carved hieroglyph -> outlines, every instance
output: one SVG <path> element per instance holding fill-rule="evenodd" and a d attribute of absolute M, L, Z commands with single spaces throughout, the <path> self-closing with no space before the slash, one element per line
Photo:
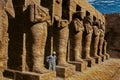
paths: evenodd
<path fill-rule="evenodd" d="M 38 73 L 42 73 L 47 72 L 46 68 L 44 66 L 44 57 L 45 47 L 47 35 L 47 28 L 49 23 L 50 25 L 50 18 L 48 9 L 45 8 L 36 3 L 37 2 L 32 1 L 30 5 L 29 3 L 30 7 L 30 20 L 33 25 L 32 25 L 30 30 L 31 30 L 33 42 L 32 44 L 32 48 L 33 62 L 33 71 Z"/>
<path fill-rule="evenodd" d="M 71 23 L 71 26 L 69 26 L 73 28 L 70 28 L 72 32 L 69 32 L 74 34 L 70 35 L 71 37 L 71 41 L 70 39 L 71 43 L 72 49 L 71 47 L 72 51 L 71 55 L 72 54 L 74 54 L 75 58 L 74 56 L 76 62 L 77 61 L 83 61 L 82 58 L 82 36 L 84 29 L 82 19 L 82 12 L 77 12 L 73 14 L 73 19 Z"/>
<path fill-rule="evenodd" d="M 90 14 L 86 15 L 86 17 L 84 18 L 84 22 L 85 32 L 85 45 L 84 50 L 85 54 L 84 52 L 85 55 L 85 58 L 88 59 L 92 58 L 90 56 L 90 48 L 92 37 L 93 30 L 91 25 L 91 21 Z"/>

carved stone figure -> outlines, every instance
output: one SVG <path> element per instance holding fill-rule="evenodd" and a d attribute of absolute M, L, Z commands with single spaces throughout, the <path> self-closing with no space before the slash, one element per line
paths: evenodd
<path fill-rule="evenodd" d="M 0 0 L 0 53 L 1 51 L 0 55 L 0 59 L 1 63 L 0 61 L 0 67 L 5 68 L 7 67 L 7 62 L 8 56 L 7 52 L 8 54 L 7 50 L 8 52 L 8 32 L 7 34 L 8 26 L 8 17 L 12 18 L 10 17 L 14 18 L 15 16 L 14 9 L 12 4 L 12 0 Z"/>
<path fill-rule="evenodd" d="M 94 57 L 98 57 L 97 52 L 98 54 L 98 50 L 99 38 L 100 32 L 98 28 L 98 26 L 99 26 L 97 21 L 95 17 L 93 17 L 93 40 L 94 38 L 93 42 L 94 40 L 93 47 L 93 55 Z"/>
<path fill-rule="evenodd" d="M 70 49 L 72 49 L 71 54 L 74 54 L 75 58 L 74 56 L 75 61 L 83 61 L 82 58 L 82 36 L 84 29 L 82 19 L 83 21 L 83 17 L 82 12 L 79 11 L 73 14 L 73 19 L 71 23 L 71 26 L 69 27 L 73 27 L 69 29 L 71 29 L 71 32 L 69 33 L 73 33 L 69 36 L 71 36 L 71 41 L 70 39 L 71 43 L 72 48 Z"/>
<path fill-rule="evenodd" d="M 104 39 L 104 31 L 101 29 L 99 29 L 100 33 L 99 46 L 98 48 L 99 50 L 98 54 L 101 56 L 103 55 L 102 52 Z"/>
<path fill-rule="evenodd" d="M 32 34 L 33 44 L 32 42 L 32 47 L 33 63 L 33 72 L 39 73 L 43 73 L 48 72 L 46 68 L 44 66 L 44 57 L 45 47 L 47 35 L 47 28 L 50 23 L 50 18 L 48 9 L 41 6 L 37 3 L 33 1 L 29 4 L 30 8 L 30 20 L 33 25 L 32 25 L 30 29 Z M 39 0 L 38 1 L 39 3 Z"/>
<path fill-rule="evenodd" d="M 86 16 L 83 21 L 85 29 L 85 33 L 84 31 L 85 35 L 85 45 L 84 49 L 85 59 L 91 59 L 90 54 L 90 48 L 92 36 L 93 30 L 91 25 L 92 21 L 91 20 L 90 13 L 87 13 Z"/>
<path fill-rule="evenodd" d="M 68 20 L 58 20 L 58 19 L 56 16 L 55 19 L 57 22 L 57 26 L 56 24 L 57 28 L 57 35 L 56 33 L 57 37 L 56 40 L 57 38 L 57 43 L 58 43 L 56 47 L 56 51 L 57 49 L 56 53 L 58 54 L 58 65 L 62 66 L 66 66 L 70 65 L 66 62 L 67 50 L 67 46 L 69 34 L 68 24 Z"/>
<path fill-rule="evenodd" d="M 7 68 L 8 54 L 7 55 L 8 51 L 8 32 L 7 34 L 8 26 L 8 17 L 15 17 L 14 9 L 12 3 L 12 1 L 10 0 L 0 0 L 0 80 L 3 80 L 2 75 L 3 77 L 2 72 L 5 71 L 3 70 Z"/>
<path fill-rule="evenodd" d="M 103 54 L 107 56 L 108 59 L 110 56 L 107 52 L 107 42 L 108 41 L 104 40 L 103 49 Z"/>

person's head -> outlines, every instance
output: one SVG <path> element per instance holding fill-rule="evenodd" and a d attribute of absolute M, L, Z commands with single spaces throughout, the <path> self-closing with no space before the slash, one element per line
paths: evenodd
<path fill-rule="evenodd" d="M 56 54 L 55 50 L 54 52 L 53 50 L 52 56 L 55 56 Z"/>

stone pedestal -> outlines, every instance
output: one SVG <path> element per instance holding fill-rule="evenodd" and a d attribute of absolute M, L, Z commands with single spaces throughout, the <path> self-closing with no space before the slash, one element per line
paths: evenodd
<path fill-rule="evenodd" d="M 3 80 L 3 75 L 1 71 L 0 72 L 0 80 Z"/>
<path fill-rule="evenodd" d="M 110 57 L 110 55 L 109 54 L 105 54 L 107 61 Z"/>
<path fill-rule="evenodd" d="M 73 65 L 69 65 L 71 66 L 56 66 L 56 74 L 58 77 L 65 78 L 72 76 L 75 72 L 75 66 Z"/>
<path fill-rule="evenodd" d="M 31 72 L 23 72 L 12 70 L 5 70 L 4 72 L 4 76 L 15 80 L 53 80 L 54 77 L 56 77 L 56 73 L 54 72 L 53 71 L 42 74 Z"/>
<path fill-rule="evenodd" d="M 95 63 L 99 64 L 100 63 L 102 62 L 102 58 L 100 57 L 92 57 L 95 59 Z"/>
<path fill-rule="evenodd" d="M 106 55 L 101 55 L 100 57 L 102 58 L 102 62 L 104 62 L 106 59 Z"/>
<path fill-rule="evenodd" d="M 69 61 L 69 63 L 75 65 L 75 70 L 78 71 L 82 72 L 83 71 L 87 69 L 87 62 L 84 61 L 80 62 L 73 61 Z"/>
<path fill-rule="evenodd" d="M 92 59 L 85 59 L 83 60 L 87 62 L 87 66 L 89 67 L 93 67 L 91 66 L 95 65 L 95 59 L 91 58 Z"/>

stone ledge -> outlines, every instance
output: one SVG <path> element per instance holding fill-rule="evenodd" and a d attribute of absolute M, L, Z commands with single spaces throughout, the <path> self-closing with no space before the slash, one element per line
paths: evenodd
<path fill-rule="evenodd" d="M 100 57 L 92 57 L 95 59 L 95 63 L 99 64 L 100 63 L 102 62 L 102 58 Z"/>
<path fill-rule="evenodd" d="M 56 66 L 56 73 L 58 74 L 56 74 L 58 77 L 65 78 L 69 77 L 75 73 L 75 66 L 73 65 L 69 65 L 71 66 Z"/>
<path fill-rule="evenodd" d="M 87 62 L 84 61 L 82 62 L 70 61 L 69 62 L 69 63 L 75 65 L 75 70 L 78 71 L 82 72 L 87 69 Z"/>
<path fill-rule="evenodd" d="M 10 70 L 8 69 L 4 71 L 4 77 L 6 77 L 16 80 L 53 80 L 54 77 L 56 77 L 56 73 L 52 71 L 47 73 L 42 74 L 31 72 L 23 72 L 14 70 Z"/>
<path fill-rule="evenodd" d="M 89 59 L 82 59 L 87 62 L 87 66 L 90 67 L 94 66 L 95 64 L 95 59 L 93 58 Z"/>

